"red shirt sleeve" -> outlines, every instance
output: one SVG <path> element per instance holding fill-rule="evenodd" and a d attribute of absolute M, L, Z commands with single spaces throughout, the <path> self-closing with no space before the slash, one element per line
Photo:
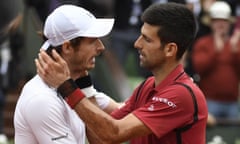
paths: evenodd
<path fill-rule="evenodd" d="M 187 89 L 181 86 L 175 85 L 176 86 L 172 86 L 167 89 L 155 94 L 150 101 L 143 106 L 137 109 L 132 113 L 137 117 L 148 127 L 152 130 L 155 135 L 159 138 L 168 133 L 179 127 L 192 122 L 193 119 L 194 107 L 191 95 Z"/>

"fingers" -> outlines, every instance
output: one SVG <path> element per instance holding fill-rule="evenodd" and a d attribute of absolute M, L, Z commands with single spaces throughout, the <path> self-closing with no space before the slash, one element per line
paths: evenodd
<path fill-rule="evenodd" d="M 39 71 L 40 74 L 45 75 L 51 72 L 52 70 L 52 65 L 55 63 L 53 59 L 49 56 L 48 55 L 45 51 L 41 50 L 39 54 L 38 55 L 38 60 L 36 61 L 37 67 Z"/>
<path fill-rule="evenodd" d="M 64 61 L 61 56 L 57 53 L 55 49 L 53 49 L 52 52 L 53 58 L 54 58 L 56 62 L 63 63 Z"/>
<path fill-rule="evenodd" d="M 35 59 L 35 63 L 37 72 L 40 76 L 43 74 L 44 74 L 44 72 L 40 63 L 38 59 Z"/>
<path fill-rule="evenodd" d="M 35 64 L 37 72 L 41 77 L 46 76 L 49 71 L 49 68 L 47 66 L 49 65 L 44 64 L 42 60 L 42 62 L 40 62 L 40 58 L 37 59 L 37 58 L 33 61 L 35 61 Z"/>
<path fill-rule="evenodd" d="M 38 56 L 39 56 L 39 60 L 41 64 L 52 63 L 55 61 L 45 52 L 45 50 L 40 49 L 40 52 Z"/>
<path fill-rule="evenodd" d="M 40 50 L 40 53 L 38 54 L 38 58 L 35 59 L 35 63 L 37 70 L 38 75 L 42 78 L 44 82 L 48 84 L 49 86 L 57 88 L 60 84 L 64 82 L 65 80 L 70 78 L 70 73 L 68 68 L 67 65 L 63 65 L 59 62 L 58 62 L 48 55 L 44 50 Z M 59 61 L 61 61 L 66 62 L 57 56 L 60 56 L 58 55 L 55 50 L 55 54 L 54 54 L 57 59 Z M 54 51 L 52 52 L 54 53 Z M 67 68 L 64 68 L 65 67 Z"/>
<path fill-rule="evenodd" d="M 52 53 L 52 55 L 55 61 L 55 64 L 58 64 L 59 68 L 62 69 L 67 70 L 64 72 L 69 73 L 70 73 L 69 70 L 68 66 L 65 60 L 58 54 L 56 50 L 53 50 Z"/>

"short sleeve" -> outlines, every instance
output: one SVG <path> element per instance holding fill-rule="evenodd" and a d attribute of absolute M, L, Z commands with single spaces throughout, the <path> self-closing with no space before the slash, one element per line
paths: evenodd
<path fill-rule="evenodd" d="M 137 109 L 132 113 L 141 120 L 145 125 L 151 129 L 156 136 L 160 138 L 161 137 L 171 131 L 183 125 L 192 121 L 193 109 L 193 104 L 191 96 L 187 89 L 181 86 L 174 86 L 176 87 L 171 87 L 153 95 L 152 99 L 147 103 L 143 106 Z"/>

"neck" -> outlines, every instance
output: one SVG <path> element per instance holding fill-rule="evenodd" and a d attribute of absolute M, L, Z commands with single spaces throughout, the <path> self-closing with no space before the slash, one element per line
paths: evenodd
<path fill-rule="evenodd" d="M 71 78 L 75 80 L 81 77 L 87 76 L 88 75 L 88 71 L 86 70 L 80 70 L 82 71 L 78 70 L 74 70 L 76 71 L 71 70 L 70 72 L 71 74 Z"/>
<path fill-rule="evenodd" d="M 155 77 L 155 85 L 159 85 L 174 69 L 180 64 L 180 62 L 176 62 L 174 63 L 165 63 L 162 67 L 157 69 L 157 70 L 152 72 L 154 77 Z"/>

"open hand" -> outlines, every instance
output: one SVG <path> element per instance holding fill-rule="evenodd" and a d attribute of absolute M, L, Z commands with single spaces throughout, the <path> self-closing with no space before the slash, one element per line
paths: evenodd
<path fill-rule="evenodd" d="M 56 88 L 62 84 L 65 81 L 70 78 L 70 72 L 67 64 L 56 51 L 53 48 L 52 53 L 53 58 L 50 57 L 44 50 L 40 50 L 40 52 L 38 56 L 38 59 L 35 59 L 36 69 L 37 67 L 37 72 L 42 79 L 50 86 Z"/>

